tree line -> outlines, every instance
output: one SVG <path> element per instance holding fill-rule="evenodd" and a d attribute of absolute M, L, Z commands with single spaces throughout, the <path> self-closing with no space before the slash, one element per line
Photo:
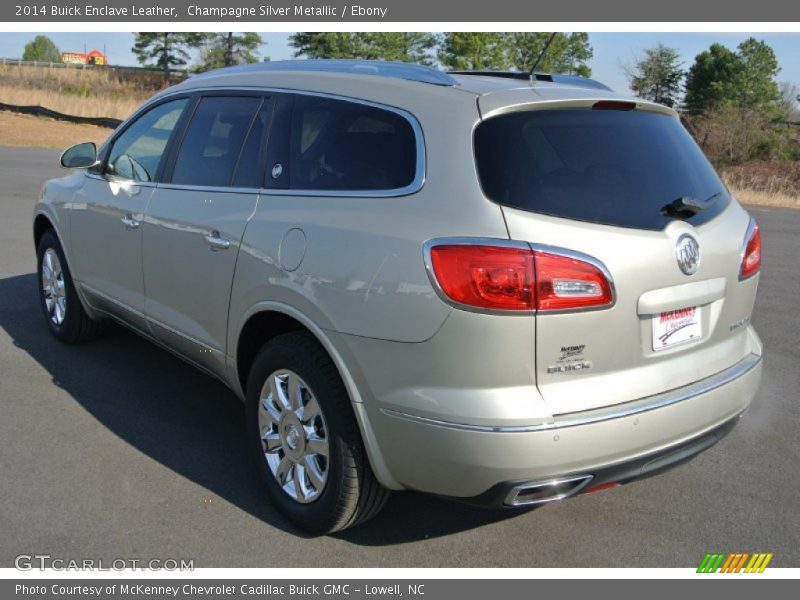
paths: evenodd
<path fill-rule="evenodd" d="M 131 50 L 141 65 L 163 71 L 165 80 L 169 81 L 171 72 L 185 69 L 191 59 L 191 51 L 199 51 L 199 58 L 191 70 L 198 72 L 237 64 L 257 62 L 260 58 L 259 51 L 264 42 L 258 33 L 241 33 L 227 32 L 217 33 L 167 32 L 145 32 L 135 34 L 134 45 Z M 24 46 L 22 59 L 26 61 L 53 62 L 61 62 L 61 52 L 57 45 L 46 35 L 38 35 Z"/>
<path fill-rule="evenodd" d="M 765 42 L 750 38 L 733 50 L 716 43 L 696 57 L 694 63 L 688 70 L 684 70 L 677 50 L 660 44 L 645 50 L 633 65 L 625 68 L 630 87 L 637 96 L 673 107 L 682 107 L 695 115 L 725 103 L 751 107 L 778 106 L 783 99 L 775 78 L 780 70 L 774 52 Z M 450 70 L 499 70 L 530 71 L 552 34 L 544 32 L 452 32 L 439 34 L 411 32 L 297 32 L 288 39 L 296 58 L 343 58 L 399 61 L 441 66 Z M 266 44 L 258 33 L 143 32 L 136 34 L 132 51 L 142 65 L 163 70 L 167 78 L 170 71 L 187 68 L 193 50 L 200 52 L 192 71 L 199 71 L 262 60 L 259 51 Z M 538 71 L 590 76 L 593 51 L 587 32 L 555 33 L 547 51 L 537 67 Z M 50 38 L 39 34 L 24 49 L 23 60 L 60 61 L 60 51 Z"/>
<path fill-rule="evenodd" d="M 590 76 L 589 63 L 593 55 L 587 32 L 561 33 L 528 32 L 518 33 L 478 32 L 452 32 L 439 34 L 414 32 L 298 32 L 289 37 L 296 58 L 330 58 L 398 61 L 440 66 L 453 70 L 509 70 L 530 71 L 552 34 L 552 42 L 537 68 L 542 71 Z M 141 64 L 162 69 L 168 79 L 169 71 L 187 66 L 190 49 L 199 49 L 200 55 L 194 71 L 200 71 L 259 60 L 258 49 L 264 42 L 256 33 L 137 33 L 133 50 Z"/>
<path fill-rule="evenodd" d="M 690 67 L 685 68 L 678 51 L 660 43 L 646 50 L 630 65 L 624 67 L 631 90 L 639 97 L 679 109 L 685 124 L 717 166 L 739 163 L 754 158 L 799 156 L 797 144 L 784 122 L 789 118 L 800 118 L 796 113 L 798 90 L 792 85 L 779 86 L 776 79 L 780 69 L 775 53 L 768 44 L 751 37 L 732 49 L 716 42 L 696 56 Z M 296 58 L 338 58 L 401 61 L 441 67 L 450 70 L 508 70 L 529 72 L 540 57 L 537 71 L 590 76 L 593 53 L 588 34 L 584 32 L 451 32 L 440 33 L 411 32 L 298 32 L 290 36 L 289 43 Z M 190 33 L 143 32 L 136 34 L 132 51 L 142 65 L 162 70 L 167 84 L 172 70 L 185 69 L 194 55 L 195 63 L 190 67 L 193 72 L 269 59 L 259 54 L 265 43 L 258 33 Z M 59 60 L 59 51 L 49 38 L 38 36 L 25 47 L 25 60 Z"/>
<path fill-rule="evenodd" d="M 773 49 L 765 42 L 751 37 L 742 42 L 733 50 L 716 42 L 695 57 L 688 69 L 684 69 L 678 50 L 660 44 L 648 49 L 626 69 L 630 89 L 641 98 L 681 109 L 683 121 L 714 164 L 719 167 L 733 166 L 755 159 L 799 159 L 800 151 L 796 131 L 786 120 L 797 119 L 798 88 L 791 84 L 778 85 L 776 78 L 781 70 Z"/>
<path fill-rule="evenodd" d="M 552 34 L 545 32 L 504 33 L 500 32 L 449 32 L 440 34 L 411 32 L 299 32 L 288 38 L 296 58 L 329 58 L 374 59 L 409 62 L 430 65 L 440 64 L 448 70 L 505 70 L 530 71 Z M 593 55 L 587 32 L 556 33 L 537 70 L 591 76 L 589 62 Z"/>

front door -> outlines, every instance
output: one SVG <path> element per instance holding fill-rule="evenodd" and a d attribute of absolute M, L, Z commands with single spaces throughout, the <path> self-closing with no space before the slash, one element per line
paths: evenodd
<path fill-rule="evenodd" d="M 188 100 L 184 98 L 157 105 L 136 119 L 113 140 L 105 165 L 87 173 L 84 185 L 74 198 L 71 214 L 71 234 L 76 275 L 88 299 L 94 306 L 116 315 L 140 329 L 144 329 L 144 285 L 142 267 L 142 223 L 146 209 L 155 187 L 156 174 L 170 139 Z"/>

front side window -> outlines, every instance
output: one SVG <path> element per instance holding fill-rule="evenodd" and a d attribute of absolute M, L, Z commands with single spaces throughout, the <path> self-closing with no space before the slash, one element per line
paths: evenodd
<path fill-rule="evenodd" d="M 291 188 L 299 190 L 329 190 L 374 191 L 399 189 L 411 185 L 415 178 L 417 159 L 415 136 L 412 126 L 405 118 L 393 112 L 357 103 L 310 96 L 300 96 L 295 100 L 291 138 Z"/>
<path fill-rule="evenodd" d="M 115 140 L 111 149 L 105 173 L 111 177 L 140 182 L 149 182 L 154 180 L 160 162 L 170 138 L 189 99 L 183 98 L 161 104 L 151 109 L 135 121 Z"/>
<path fill-rule="evenodd" d="M 214 96 L 202 98 L 192 117 L 180 146 L 172 174 L 171 183 L 177 184 L 207 186 L 230 186 L 241 154 L 244 142 L 257 111 L 262 101 L 260 97 L 229 97 Z"/>

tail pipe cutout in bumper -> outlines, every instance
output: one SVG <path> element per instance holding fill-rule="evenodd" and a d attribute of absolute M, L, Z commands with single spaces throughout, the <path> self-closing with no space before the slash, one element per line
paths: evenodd
<path fill-rule="evenodd" d="M 715 444 L 731 431 L 744 413 L 735 417 L 699 436 L 672 447 L 629 461 L 601 468 L 590 473 L 567 475 L 543 481 L 515 482 L 507 482 L 496 485 L 479 496 L 471 498 L 452 498 L 470 504 L 496 508 L 534 506 L 565 499 L 573 496 L 655 475 L 688 461 Z"/>

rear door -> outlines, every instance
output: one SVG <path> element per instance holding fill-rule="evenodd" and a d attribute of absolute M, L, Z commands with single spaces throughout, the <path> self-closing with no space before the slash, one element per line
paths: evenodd
<path fill-rule="evenodd" d="M 485 195 L 502 205 L 510 236 L 544 250 L 567 249 L 593 257 L 607 270 L 614 288 L 614 305 L 594 310 L 540 311 L 537 315 L 536 365 L 537 385 L 556 415 L 629 401 L 685 385 L 734 365 L 750 353 L 747 327 L 755 296 L 758 276 L 739 281 L 744 240 L 751 219 L 730 195 L 698 147 L 674 116 L 646 110 L 646 106 L 614 102 L 555 110 L 523 110 L 489 118 L 477 128 L 475 138 L 476 161 Z"/>
<path fill-rule="evenodd" d="M 207 95 L 198 98 L 191 117 L 165 171 L 164 180 L 156 189 L 149 204 L 143 227 L 143 264 L 146 295 L 145 312 L 153 333 L 163 342 L 198 364 L 215 373 L 222 373 L 225 365 L 227 318 L 232 280 L 240 244 L 247 222 L 255 210 L 263 175 L 264 149 L 271 116 L 272 99 L 257 94 L 245 95 Z"/>

